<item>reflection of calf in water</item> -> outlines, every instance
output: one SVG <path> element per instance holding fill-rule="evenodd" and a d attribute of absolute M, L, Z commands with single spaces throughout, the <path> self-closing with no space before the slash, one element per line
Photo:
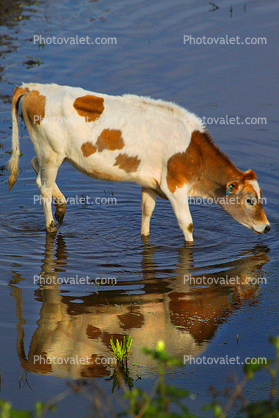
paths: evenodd
<path fill-rule="evenodd" d="M 17 301 L 18 327 L 18 338 L 17 347 L 22 366 L 25 370 L 43 374 L 50 373 L 56 376 L 73 378 L 107 376 L 111 374 L 110 336 L 123 340 L 123 336 L 133 336 L 132 354 L 129 368 L 132 376 L 139 374 L 145 377 L 154 367 L 154 363 L 140 352 L 143 345 L 154 349 L 158 340 L 164 340 L 168 354 L 177 356 L 190 355 L 198 355 L 204 351 L 208 342 L 214 335 L 218 327 L 234 309 L 238 309 L 241 304 L 257 295 L 259 285 L 244 285 L 247 276 L 259 276 L 262 266 L 269 261 L 266 247 L 255 247 L 243 253 L 230 265 L 224 265 L 220 273 L 214 275 L 214 284 L 191 287 L 185 278 L 190 276 L 190 269 L 193 265 L 193 252 L 191 246 L 184 246 L 178 250 L 172 249 L 177 259 L 176 268 L 168 271 L 156 265 L 155 258 L 161 252 L 146 241 L 143 249 L 142 280 L 121 282 L 108 290 L 80 297 L 68 296 L 64 293 L 60 294 L 63 285 L 52 284 L 48 285 L 41 285 L 35 293 L 36 300 L 42 302 L 38 326 L 32 338 L 27 359 L 24 348 L 23 311 L 20 290 L 14 293 Z M 63 236 L 52 237 L 47 234 L 45 255 L 42 267 L 41 277 L 61 276 L 66 270 L 68 256 Z M 225 286 L 218 285 L 219 276 L 239 277 L 237 284 Z M 130 296 L 128 291 L 124 292 L 123 287 L 127 288 L 131 285 L 140 285 L 141 294 Z M 77 298 L 82 303 L 74 303 Z"/>

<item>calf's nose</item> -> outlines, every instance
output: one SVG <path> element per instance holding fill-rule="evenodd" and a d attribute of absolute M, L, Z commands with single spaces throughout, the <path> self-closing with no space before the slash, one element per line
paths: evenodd
<path fill-rule="evenodd" d="M 271 228 L 270 225 L 267 225 L 264 230 L 264 234 L 265 233 L 269 232 Z"/>

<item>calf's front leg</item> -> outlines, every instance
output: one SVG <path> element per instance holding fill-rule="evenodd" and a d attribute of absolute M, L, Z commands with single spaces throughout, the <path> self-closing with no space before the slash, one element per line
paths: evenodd
<path fill-rule="evenodd" d="M 166 187 L 164 192 L 168 198 L 171 204 L 178 222 L 179 226 L 184 234 L 185 240 L 190 242 L 193 241 L 193 224 L 188 202 L 188 189 L 185 185 L 184 187 L 176 189 L 174 193 L 170 192 Z"/>
<path fill-rule="evenodd" d="M 156 201 L 156 193 L 150 189 L 148 188 L 142 187 L 141 198 L 142 202 L 141 204 L 142 214 L 141 235 L 146 236 L 150 235 L 150 220 L 154 210 Z"/>

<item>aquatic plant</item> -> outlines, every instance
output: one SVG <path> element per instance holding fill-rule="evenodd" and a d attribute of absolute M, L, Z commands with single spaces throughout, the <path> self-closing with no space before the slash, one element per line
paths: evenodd
<path fill-rule="evenodd" d="M 112 356 L 121 364 L 124 364 L 124 359 L 127 363 L 128 356 L 132 354 L 131 350 L 132 338 L 130 335 L 127 339 L 127 341 L 125 336 L 124 335 L 123 342 L 119 342 L 118 338 L 117 340 L 116 338 L 116 344 L 114 344 L 112 336 L 110 340 L 110 344 L 111 346 L 113 351 L 111 351 Z"/>

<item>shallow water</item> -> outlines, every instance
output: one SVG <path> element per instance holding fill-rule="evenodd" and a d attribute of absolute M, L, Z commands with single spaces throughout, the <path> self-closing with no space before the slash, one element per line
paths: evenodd
<path fill-rule="evenodd" d="M 16 3 L 1 16 L 1 108 L 0 127 L 1 135 L 0 220 L 1 364 L 1 398 L 10 399 L 17 408 L 32 408 L 37 399 L 44 401 L 65 390 L 65 379 L 95 378 L 106 394 L 111 395 L 112 382 L 107 380 L 112 373 L 111 367 L 102 364 L 98 367 L 65 364 L 40 367 L 34 360 L 35 355 L 65 357 L 108 357 L 110 335 L 120 339 L 131 334 L 133 339 L 129 368 L 134 385 L 149 389 L 157 375 L 156 368 L 141 352 L 141 346 L 154 347 L 159 339 L 164 340 L 168 352 L 181 358 L 185 355 L 215 357 L 227 355 L 233 357 L 274 356 L 273 350 L 267 342 L 268 336 L 278 334 L 278 95 L 275 90 L 278 61 L 276 32 L 278 5 L 276 1 L 253 1 L 243 10 L 243 2 L 235 2 L 230 18 L 230 2 L 224 1 L 214 13 L 208 4 L 200 5 L 193 1 L 151 2 L 134 0 L 113 2 L 104 1 L 78 3 L 73 1 Z M 65 195 L 79 202 L 68 205 L 64 222 L 56 236 L 45 235 L 42 206 L 36 201 L 38 192 L 30 161 L 35 154 L 26 129 L 21 121 L 21 144 L 20 172 L 18 181 L 9 194 L 7 185 L 8 174 L 5 168 L 11 147 L 11 97 L 14 87 L 22 82 L 51 82 L 82 87 L 89 90 L 111 94 L 133 93 L 173 101 L 206 118 L 239 117 L 242 122 L 248 117 L 266 117 L 267 123 L 226 125 L 209 121 L 208 128 L 216 143 L 241 170 L 254 169 L 267 202 L 264 208 L 273 229 L 264 236 L 256 235 L 237 223 L 219 207 L 210 205 L 191 205 L 195 243 L 186 245 L 169 203 L 158 198 L 151 224 L 151 236 L 143 241 L 140 235 L 140 188 L 132 184 L 101 182 L 86 177 L 66 164 L 60 168 L 57 183 Z M 234 370 L 241 376 L 241 366 L 187 364 L 183 370 L 168 370 L 166 379 L 174 385 L 190 388 L 197 396 L 188 402 L 190 409 L 197 413 L 212 398 L 206 393 L 211 382 L 221 390 L 226 384 L 227 375 Z M 117 45 L 47 45 L 43 48 L 33 44 L 33 34 L 62 37 L 81 36 L 117 38 Z M 199 37 L 246 36 L 267 38 L 267 45 L 183 45 L 184 34 Z M 115 278 L 115 285 L 38 284 L 38 275 L 42 278 Z M 84 416 L 89 404 L 71 394 L 67 399 L 58 404 L 59 417 Z M 247 397 L 254 400 L 268 393 L 267 376 L 263 373 L 246 388 Z M 116 197 L 117 204 L 80 204 L 81 196 L 90 196 L 91 202 L 98 198 Z M 263 277 L 263 285 L 243 284 L 248 276 L 252 281 Z M 238 284 L 223 284 L 221 278 L 228 279 L 238 277 Z M 40 66 L 31 63 L 28 57 L 41 62 Z M 192 277 L 196 278 L 195 285 L 188 283 Z"/>

